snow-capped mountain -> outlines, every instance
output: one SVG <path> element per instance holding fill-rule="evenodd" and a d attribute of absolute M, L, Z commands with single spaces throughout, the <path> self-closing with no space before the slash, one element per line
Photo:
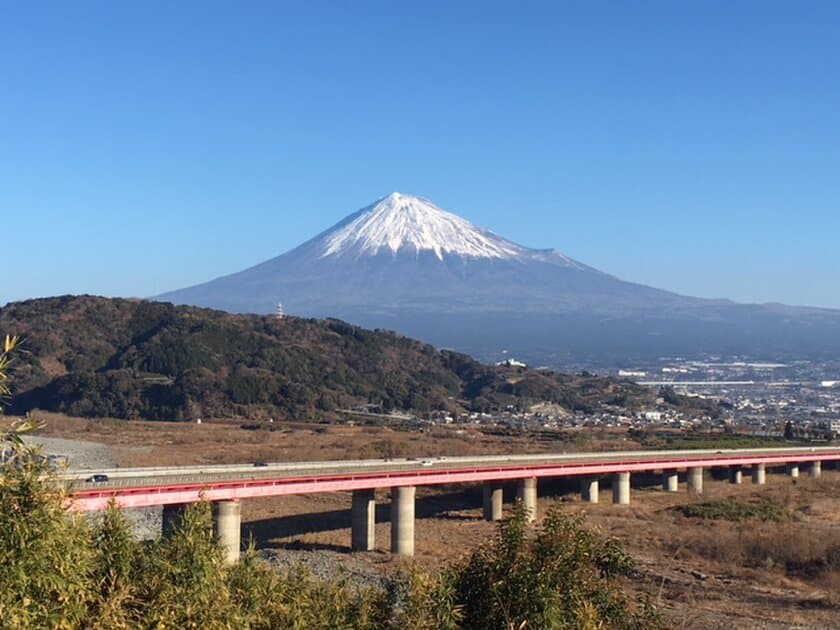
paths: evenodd
<path fill-rule="evenodd" d="M 358 213 L 345 225 L 331 232 L 323 239 L 324 247 L 323 257 L 351 255 L 355 257 L 390 252 L 394 254 L 407 251 L 418 255 L 423 251 L 432 251 L 440 261 L 447 254 L 479 258 L 517 259 L 523 252 L 523 248 L 476 226 L 458 216 L 445 211 L 427 200 L 394 192 Z"/>
<path fill-rule="evenodd" d="M 393 254 L 405 253 L 417 255 L 425 251 L 433 252 L 440 261 L 446 255 L 456 255 L 475 258 L 493 258 L 515 260 L 525 253 L 525 249 L 442 209 L 425 199 L 395 192 L 355 214 L 321 239 L 324 247 L 322 256 L 351 256 L 355 258 L 389 252 Z"/>
<path fill-rule="evenodd" d="M 470 259 L 497 259 L 501 261 L 519 261 L 554 259 L 556 263 L 582 269 L 586 267 L 555 250 L 537 250 L 524 247 L 499 236 L 439 207 L 427 199 L 395 192 L 347 217 L 306 245 L 321 252 L 321 257 L 347 257 L 357 259 L 361 257 L 382 255 L 419 257 L 431 253 L 441 262 L 446 257 L 460 257 Z"/>
<path fill-rule="evenodd" d="M 509 241 L 419 197 L 393 193 L 358 211 L 295 249 L 249 269 L 196 286 L 161 295 L 159 299 L 238 312 L 273 313 L 281 301 L 287 313 L 301 316 L 336 317 L 369 327 L 389 328 L 443 346 L 456 348 L 490 360 L 503 348 L 540 363 L 558 364 L 580 362 L 602 364 L 664 354 L 743 353 L 770 355 L 840 350 L 840 311 L 735 304 L 729 301 L 692 298 L 620 280 L 568 257 L 558 251 L 532 249 Z"/>

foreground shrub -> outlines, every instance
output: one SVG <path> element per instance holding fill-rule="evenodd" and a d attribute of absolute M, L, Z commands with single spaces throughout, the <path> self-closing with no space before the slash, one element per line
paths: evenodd
<path fill-rule="evenodd" d="M 35 423 L 29 422 L 13 428 L 5 437 L 0 447 L 6 454 L 0 481 L 0 623 L 9 628 L 77 627 L 85 619 L 90 599 L 96 588 L 91 569 L 93 550 L 89 530 L 80 519 L 69 517 L 62 506 L 62 496 L 46 476 L 37 449 L 25 447 L 19 435 L 35 428 Z"/>
<path fill-rule="evenodd" d="M 201 502 L 188 506 L 181 520 L 170 537 L 159 540 L 150 547 L 139 565 L 137 590 L 143 602 L 143 626 L 150 627 L 190 629 L 243 628 L 239 612 L 231 596 L 228 581 L 228 571 L 223 562 L 222 552 L 213 537 L 210 503 Z"/>
<path fill-rule="evenodd" d="M 463 627 L 464 606 L 456 602 L 457 594 L 455 587 L 455 573 L 450 570 L 434 576 L 415 568 L 402 571 L 389 581 L 388 586 L 387 610 L 388 628 L 403 630 L 453 630 Z"/>
<path fill-rule="evenodd" d="M 140 624 L 139 595 L 137 591 L 138 575 L 138 563 L 143 554 L 141 546 L 133 537 L 130 526 L 122 511 L 111 505 L 93 531 L 94 551 L 92 564 L 93 578 L 98 587 L 90 606 L 87 622 L 90 628 L 97 630 L 119 630 L 135 628 Z"/>
<path fill-rule="evenodd" d="M 365 630 L 385 627 L 390 616 L 384 590 L 373 588 L 357 589 L 345 579 L 323 580 L 315 579 L 305 567 L 298 566 L 284 572 L 278 572 L 249 552 L 241 564 L 231 568 L 229 577 L 233 599 L 249 628 L 270 630 L 277 628 L 299 629 L 320 628 L 354 628 Z"/>
<path fill-rule="evenodd" d="M 581 517 L 570 517 L 555 506 L 549 510 L 542 524 L 533 535 L 529 535 L 524 507 L 518 502 L 512 519 L 502 524 L 494 542 L 475 551 L 466 562 L 453 570 L 458 603 L 464 607 L 463 627 L 478 630 L 533 628 L 547 629 L 600 628 L 650 628 L 659 626 L 659 617 L 645 601 L 634 608 L 620 589 L 617 578 L 628 574 L 633 566 L 632 559 L 622 551 L 615 540 L 605 540 L 583 527 Z"/>

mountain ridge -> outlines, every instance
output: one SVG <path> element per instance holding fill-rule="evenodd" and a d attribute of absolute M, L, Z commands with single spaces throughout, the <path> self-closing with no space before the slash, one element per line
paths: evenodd
<path fill-rule="evenodd" d="M 604 367 L 671 354 L 742 354 L 791 357 L 840 352 L 840 310 L 739 304 L 731 301 L 697 298 L 623 280 L 586 265 L 556 250 L 531 249 L 508 240 L 417 197 L 393 193 L 356 212 L 292 250 L 250 268 L 194 286 L 159 295 L 155 299 L 241 312 L 271 313 L 281 301 L 288 312 L 307 317 L 336 317 L 367 327 L 386 327 L 439 346 L 452 347 L 486 361 L 497 359 L 501 348 L 510 349 L 530 362 L 558 367 L 582 364 Z"/>

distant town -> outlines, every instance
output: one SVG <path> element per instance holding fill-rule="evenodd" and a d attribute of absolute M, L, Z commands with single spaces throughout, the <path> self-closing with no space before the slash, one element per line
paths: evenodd
<path fill-rule="evenodd" d="M 840 433 L 840 362 L 799 360 L 786 363 L 765 362 L 743 357 L 731 360 L 713 357 L 706 360 L 689 360 L 678 358 L 663 358 L 651 365 L 641 365 L 617 371 L 616 375 L 650 387 L 667 387 L 681 395 L 718 400 L 726 411 L 715 423 L 723 427 L 735 427 L 742 431 L 762 435 L 772 435 L 786 432 L 791 437 L 810 437 L 815 439 L 835 437 Z M 650 421 L 660 421 L 655 412 L 647 415 Z M 694 419 L 693 423 L 708 422 L 708 419 Z M 666 422 L 687 421 L 664 418 Z"/>
<path fill-rule="evenodd" d="M 383 421 L 418 428 L 426 426 L 478 427 L 516 432 L 545 430 L 552 431 L 592 428 L 638 430 L 730 432 L 761 437 L 785 437 L 821 441 L 840 438 L 840 361 L 820 362 L 801 360 L 786 363 L 759 361 L 741 357 L 729 361 L 716 356 L 705 360 L 692 360 L 675 357 L 663 357 L 654 362 L 601 373 L 658 390 L 661 394 L 649 408 L 633 409 L 607 404 L 592 412 L 573 412 L 551 403 L 539 403 L 522 410 L 514 407 L 491 413 L 473 412 L 460 416 L 442 412 L 419 415 L 408 413 L 383 413 L 373 405 L 340 411 L 348 421 L 372 422 Z M 722 411 L 714 417 L 675 409 L 667 399 L 670 394 L 701 399 Z M 497 364 L 515 367 L 527 367 L 524 362 L 509 357 Z"/>

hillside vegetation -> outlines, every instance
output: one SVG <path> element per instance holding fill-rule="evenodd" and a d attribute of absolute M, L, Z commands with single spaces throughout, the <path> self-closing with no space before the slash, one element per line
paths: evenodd
<path fill-rule="evenodd" d="M 649 403 L 653 393 L 629 383 L 597 377 L 563 375 L 517 367 L 484 366 L 466 355 L 444 350 L 386 331 L 369 331 L 340 321 L 229 314 L 212 310 L 146 301 L 80 296 L 67 296 L 12 303 L 0 310 L 0 331 L 21 336 L 23 344 L 16 369 L 13 414 L 37 408 L 80 416 L 159 419 L 234 416 L 310 419 L 359 404 L 379 405 L 384 412 L 394 409 L 426 413 L 432 410 L 459 412 L 469 410 L 490 411 L 511 406 L 522 408 L 537 401 L 549 401 L 570 410 L 592 410 L 602 403 L 637 405 Z"/>

